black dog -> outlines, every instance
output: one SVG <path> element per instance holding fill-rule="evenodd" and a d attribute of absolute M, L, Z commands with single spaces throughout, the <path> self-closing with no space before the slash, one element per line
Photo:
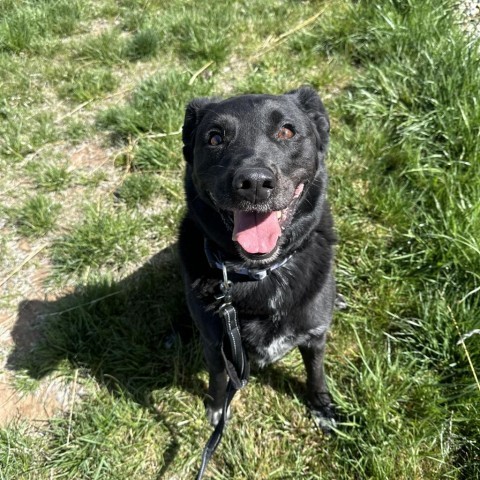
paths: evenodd
<path fill-rule="evenodd" d="M 327 176 L 324 161 L 329 140 L 329 119 L 320 98 L 312 88 L 304 87 L 283 95 L 245 95 L 225 100 L 202 98 L 194 100 L 187 107 L 183 130 L 184 154 L 187 163 L 186 180 L 187 213 L 181 227 L 179 243 L 189 309 L 200 331 L 210 378 L 207 416 L 214 426 L 220 419 L 227 388 L 227 377 L 221 349 L 224 331 L 215 296 L 222 278 L 222 266 L 227 265 L 228 278 L 232 281 L 231 302 L 238 313 L 242 342 L 250 359 L 263 366 L 279 359 L 294 347 L 299 347 L 306 367 L 309 404 L 319 424 L 326 431 L 335 420 L 325 379 L 323 362 L 327 331 L 330 325 L 336 296 L 333 269 L 333 246 L 336 241 L 330 208 L 326 200 Z"/>

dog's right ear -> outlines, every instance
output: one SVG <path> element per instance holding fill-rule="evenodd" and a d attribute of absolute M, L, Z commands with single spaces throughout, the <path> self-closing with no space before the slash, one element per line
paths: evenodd
<path fill-rule="evenodd" d="M 183 149 L 184 158 L 189 163 L 193 163 L 193 154 L 195 139 L 195 135 L 196 129 L 206 111 L 204 107 L 209 104 L 214 103 L 214 100 L 209 98 L 198 98 L 191 101 L 188 105 L 186 109 L 184 123 L 182 130 L 182 137 L 184 146 Z"/>

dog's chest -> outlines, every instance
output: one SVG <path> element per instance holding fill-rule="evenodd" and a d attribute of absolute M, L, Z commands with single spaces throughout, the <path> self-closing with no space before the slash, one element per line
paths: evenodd
<path fill-rule="evenodd" d="M 257 338 L 254 343 L 248 342 L 247 348 L 251 359 L 253 361 L 261 367 L 271 364 L 284 357 L 289 351 L 298 346 L 307 345 L 314 337 L 318 337 L 324 334 L 327 328 L 326 326 L 318 326 L 299 333 L 287 330 L 283 333 L 276 335 L 268 341 L 267 338 Z"/>
<path fill-rule="evenodd" d="M 291 335 L 282 335 L 275 338 L 267 345 L 256 345 L 253 351 L 250 351 L 250 358 L 261 367 L 263 367 L 280 359 L 285 356 L 288 352 L 296 346 L 296 339 Z"/>
<path fill-rule="evenodd" d="M 274 362 L 286 355 L 291 349 L 308 341 L 312 334 L 308 328 L 302 328 L 302 320 L 292 313 L 300 310 L 297 305 L 295 288 L 285 281 L 273 280 L 269 278 L 259 283 L 255 283 L 248 286 L 234 285 L 234 302 L 237 306 L 242 338 L 244 345 L 248 352 L 250 359 L 262 367 Z"/>
<path fill-rule="evenodd" d="M 275 306 L 275 300 L 271 299 L 266 302 L 269 314 L 264 316 L 252 315 L 243 315 L 239 313 L 242 337 L 246 348 L 248 350 L 250 359 L 261 367 L 268 365 L 279 360 L 295 347 L 308 344 L 311 339 L 323 335 L 328 327 L 320 325 L 311 326 L 306 324 L 306 319 L 299 312 L 300 308 L 292 309 L 282 308 L 281 302 Z"/>

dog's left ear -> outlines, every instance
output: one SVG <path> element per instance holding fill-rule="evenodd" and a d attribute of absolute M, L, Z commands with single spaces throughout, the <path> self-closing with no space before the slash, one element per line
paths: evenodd
<path fill-rule="evenodd" d="M 321 151 L 326 151 L 329 140 L 330 124 L 327 112 L 319 96 L 315 90 L 308 86 L 304 86 L 298 89 L 288 92 L 287 95 L 293 95 L 300 108 L 306 113 L 314 124 L 320 137 L 320 143 L 319 147 Z"/>
<path fill-rule="evenodd" d="M 213 103 L 215 100 L 208 98 L 196 98 L 190 102 L 186 108 L 184 123 L 182 130 L 182 137 L 184 146 L 183 149 L 184 158 L 189 163 L 193 163 L 193 154 L 195 139 L 195 131 L 201 119 L 205 112 L 205 108 L 208 104 Z"/>

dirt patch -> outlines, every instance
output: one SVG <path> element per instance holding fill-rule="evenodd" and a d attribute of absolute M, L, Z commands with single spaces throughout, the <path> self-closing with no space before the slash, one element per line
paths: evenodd
<path fill-rule="evenodd" d="M 106 164 L 109 160 L 109 156 L 108 152 L 97 144 L 93 143 L 86 143 L 81 146 L 71 154 L 70 163 L 72 167 L 82 169 L 97 169 Z"/>
<path fill-rule="evenodd" d="M 3 373 L 0 377 L 0 427 L 4 427 L 13 422 L 19 420 L 31 422 L 44 422 L 60 412 L 67 410 L 72 389 L 66 384 L 58 380 L 53 380 L 48 382 L 44 382 L 33 392 L 28 393 L 20 392 L 12 386 L 13 378 L 11 375 Z"/>
<path fill-rule="evenodd" d="M 22 302 L 17 314 L 7 313 L 0 314 L 0 428 L 18 420 L 25 421 L 31 423 L 44 422 L 52 417 L 68 410 L 72 402 L 72 395 L 77 399 L 81 389 L 71 387 L 72 383 L 65 379 L 46 377 L 40 381 L 36 382 L 22 373 L 22 360 L 41 339 L 41 325 L 45 308 L 45 302 L 38 300 Z M 47 273 L 40 270 L 34 273 L 40 277 Z M 31 282 L 35 284 L 36 278 Z"/>
<path fill-rule="evenodd" d="M 10 333 L 12 328 L 15 321 L 15 315 L 6 313 L 0 313 L 0 345 L 5 344 L 11 343 L 11 337 Z"/>
<path fill-rule="evenodd" d="M 47 421 L 52 417 L 68 411 L 72 406 L 74 402 L 78 401 L 83 391 L 76 382 L 71 382 L 64 378 L 48 376 L 37 382 L 22 372 L 21 367 L 23 356 L 28 354 L 41 338 L 41 326 L 44 310 L 44 302 L 38 301 L 25 301 L 18 315 L 11 315 L 1 314 L 0 319 L 0 428 L 18 420 L 34 423 Z"/>

